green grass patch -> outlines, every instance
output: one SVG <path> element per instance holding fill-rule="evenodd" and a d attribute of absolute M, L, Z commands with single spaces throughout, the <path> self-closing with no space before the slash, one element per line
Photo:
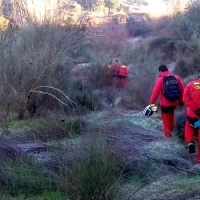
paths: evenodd
<path fill-rule="evenodd" d="M 0 195 L 0 199 L 3 200 L 68 200 L 68 198 L 60 192 L 55 192 L 47 191 L 49 192 L 45 192 L 39 195 L 32 196 L 26 195 L 19 195 L 14 197 L 10 195 L 6 194 L 4 194 Z"/>
<path fill-rule="evenodd" d="M 117 165 L 115 158 L 110 153 L 103 142 L 97 141 L 92 140 L 89 144 L 85 144 L 78 153 L 80 156 L 77 162 L 73 162 L 68 168 L 64 168 L 61 170 L 63 178 L 61 180 L 61 188 L 70 198 L 74 200 L 78 199 L 87 200 L 91 200 L 95 199 L 97 200 L 110 199 L 114 199 L 119 188 L 120 174 L 120 170 Z"/>
<path fill-rule="evenodd" d="M 57 187 L 56 186 L 55 179 L 56 178 L 51 175 L 50 171 L 46 170 L 41 166 L 39 164 L 32 160 L 26 159 L 28 160 L 24 160 L 17 162 L 8 162 L 2 163 L 0 168 L 1 172 L 0 176 L 1 176 L 0 182 L 1 188 L 9 194 L 14 195 L 18 195 L 22 194 L 29 195 L 37 195 L 41 194 L 45 191 L 55 191 Z"/>
<path fill-rule="evenodd" d="M 14 115 L 10 115 L 4 123 L 8 129 L 10 133 L 16 136 L 16 135 L 32 137 L 35 139 L 40 139 L 47 140 L 51 139 L 68 138 L 72 139 L 77 137 L 81 134 L 84 124 L 84 123 L 75 116 L 70 116 L 64 117 L 60 116 L 58 117 L 52 116 L 45 119 L 45 118 L 28 119 L 22 120 L 17 119 L 17 115 L 13 114 Z"/>

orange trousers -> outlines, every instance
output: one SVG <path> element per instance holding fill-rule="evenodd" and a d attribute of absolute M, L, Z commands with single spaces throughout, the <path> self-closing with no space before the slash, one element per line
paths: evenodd
<path fill-rule="evenodd" d="M 190 142 L 194 142 L 195 140 L 195 129 L 187 119 L 186 121 L 185 128 L 185 132 L 184 137 L 185 135 L 185 140 L 187 143 Z M 198 130 L 198 149 L 197 156 L 196 160 L 199 165 L 200 163 L 200 129 L 197 130 L 196 128 L 197 132 Z"/>
<path fill-rule="evenodd" d="M 172 132 L 175 126 L 174 125 L 174 112 L 169 112 L 171 113 L 161 113 L 161 115 L 163 123 L 163 130 L 164 134 L 166 137 L 170 137 L 172 136 Z"/>
<path fill-rule="evenodd" d="M 127 86 L 128 82 L 127 77 L 125 76 L 118 76 L 117 79 L 117 87 L 120 88 L 125 88 Z"/>

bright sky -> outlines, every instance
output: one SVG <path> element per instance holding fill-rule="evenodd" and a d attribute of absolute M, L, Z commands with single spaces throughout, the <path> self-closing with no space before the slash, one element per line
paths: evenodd
<path fill-rule="evenodd" d="M 55 9 L 55 8 L 57 4 L 57 0 L 27 0 L 27 4 L 30 12 L 35 14 L 36 17 L 38 17 L 38 19 L 43 19 L 44 16 L 46 11 Z"/>
<path fill-rule="evenodd" d="M 186 4 L 188 0 L 170 0 L 168 4 L 168 5 L 161 0 L 148 0 L 148 1 L 150 5 L 145 8 L 145 7 L 143 8 L 144 10 L 145 11 L 156 17 L 169 14 L 177 11 L 180 10 L 184 9 L 185 5 Z"/>
<path fill-rule="evenodd" d="M 165 3 L 159 0 L 151 0 L 151 4 L 148 6 L 147 11 L 148 11 L 153 15 L 160 15 L 165 14 L 163 15 L 167 14 L 167 10 L 166 5 Z"/>
<path fill-rule="evenodd" d="M 144 12 L 149 13 L 151 16 L 156 17 L 162 16 L 164 15 L 173 14 L 177 12 L 178 11 L 182 10 L 185 6 L 186 1 L 189 1 L 187 0 L 169 0 L 169 1 L 168 5 L 161 0 L 148 0 L 149 5 L 145 7 L 141 8 L 143 13 Z M 53 16 L 53 13 L 56 7 L 57 3 L 58 0 L 27 0 L 28 8 L 29 6 L 29 11 L 35 14 L 36 18 L 37 16 L 39 20 L 40 19 L 44 18 L 46 10 L 47 11 L 49 11 Z"/>

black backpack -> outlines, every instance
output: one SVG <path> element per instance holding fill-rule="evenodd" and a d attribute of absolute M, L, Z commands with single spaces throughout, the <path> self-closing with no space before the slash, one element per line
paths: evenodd
<path fill-rule="evenodd" d="M 176 78 L 174 75 L 167 75 L 169 76 L 164 76 L 163 79 L 163 83 L 164 93 L 163 93 L 165 97 L 168 101 L 174 101 L 179 100 L 181 96 L 180 87 Z"/>

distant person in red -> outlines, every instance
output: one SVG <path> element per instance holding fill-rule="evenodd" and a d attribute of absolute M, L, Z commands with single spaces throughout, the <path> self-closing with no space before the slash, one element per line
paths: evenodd
<path fill-rule="evenodd" d="M 184 86 L 179 76 L 171 74 L 166 65 L 160 65 L 158 69 L 160 73 L 160 74 L 155 84 L 150 100 L 150 104 L 152 107 L 156 105 L 154 104 L 160 95 L 160 105 L 161 115 L 163 123 L 163 130 L 164 134 L 167 138 L 172 136 L 172 132 L 174 128 L 174 111 L 177 105 L 183 105 L 183 101 L 182 99 L 184 90 Z"/>
<path fill-rule="evenodd" d="M 115 60 L 112 64 L 112 62 L 109 62 L 108 67 L 108 83 L 111 87 L 111 85 L 115 85 L 116 83 L 117 69 L 118 69 L 120 65 L 118 61 L 119 60 Z"/>
<path fill-rule="evenodd" d="M 185 140 L 188 144 L 188 149 L 189 153 L 194 153 L 196 152 L 194 144 L 195 138 L 195 129 L 198 133 L 198 148 L 197 159 L 197 163 L 200 164 L 200 131 L 199 127 L 194 127 L 196 126 L 195 123 L 196 122 L 200 120 L 200 75 L 199 78 L 197 80 L 191 81 L 186 87 L 183 96 L 183 100 L 185 104 L 188 108 L 187 109 L 187 117 L 185 127 Z"/>
<path fill-rule="evenodd" d="M 117 87 L 120 88 L 124 88 L 126 87 L 128 82 L 127 80 L 128 68 L 126 64 L 125 63 L 123 64 L 119 67 L 118 66 L 117 73 Z"/>

